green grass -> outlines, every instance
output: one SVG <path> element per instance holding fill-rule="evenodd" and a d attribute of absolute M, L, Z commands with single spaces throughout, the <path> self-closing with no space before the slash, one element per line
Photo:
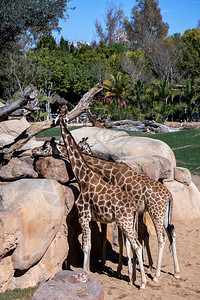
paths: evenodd
<path fill-rule="evenodd" d="M 169 145 L 169 146 L 173 151 L 175 155 L 177 163 L 177 166 L 179 166 L 187 168 L 194 174 L 200 175 L 200 129 L 195 129 L 191 130 L 187 130 L 175 132 L 167 133 L 155 134 L 132 132 L 128 131 L 130 135 L 139 136 L 144 136 L 155 139 L 158 139 L 164 142 Z"/>
<path fill-rule="evenodd" d="M 170 146 L 172 149 L 175 155 L 177 163 L 177 166 L 179 166 L 187 168 L 194 174 L 200 175 L 200 129 L 193 129 L 191 130 L 185 130 L 176 132 L 166 133 L 155 134 L 139 132 L 127 131 L 130 135 L 152 138 L 161 140 Z M 61 136 L 60 127 L 49 129 L 37 135 L 36 137 L 44 137 Z M 69 127 L 70 130 L 79 129 L 76 127 Z"/>
<path fill-rule="evenodd" d="M 37 287 L 22 289 L 15 289 L 11 291 L 7 291 L 4 293 L 0 293 L 0 300 L 27 300 L 31 298 L 31 297 L 38 287 L 36 286 Z"/>
<path fill-rule="evenodd" d="M 61 132 L 60 127 L 54 127 L 56 128 L 51 128 L 44 131 L 36 135 L 36 138 L 45 137 L 52 137 L 61 136 Z M 72 130 L 74 130 L 79 128 L 81 127 L 76 126 L 78 127 L 69 127 L 70 132 Z"/>

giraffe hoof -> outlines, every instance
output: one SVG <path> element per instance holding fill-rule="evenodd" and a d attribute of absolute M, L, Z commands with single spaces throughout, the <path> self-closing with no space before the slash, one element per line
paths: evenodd
<path fill-rule="evenodd" d="M 158 282 L 158 278 L 155 276 L 153 279 L 154 282 Z"/>
<path fill-rule="evenodd" d="M 174 276 L 177 280 L 178 279 L 180 278 L 180 273 L 175 273 Z"/>
<path fill-rule="evenodd" d="M 143 282 L 139 289 L 142 290 L 146 289 L 145 288 L 145 284 Z"/>

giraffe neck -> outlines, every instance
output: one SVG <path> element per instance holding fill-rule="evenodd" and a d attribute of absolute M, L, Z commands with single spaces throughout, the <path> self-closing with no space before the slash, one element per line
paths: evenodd
<path fill-rule="evenodd" d="M 67 151 L 68 157 L 70 161 L 72 169 L 77 180 L 80 182 L 84 176 L 85 175 L 87 174 L 90 169 L 85 162 L 85 161 L 78 146 L 77 145 L 73 137 L 68 129 L 64 119 L 61 119 L 61 130 L 65 146 Z"/>

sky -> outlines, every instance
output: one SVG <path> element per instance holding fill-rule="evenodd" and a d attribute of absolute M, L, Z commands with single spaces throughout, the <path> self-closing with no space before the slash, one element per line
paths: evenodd
<path fill-rule="evenodd" d="M 95 40 L 98 41 L 98 38 L 95 31 L 95 21 L 98 19 L 104 25 L 104 17 L 106 9 L 107 3 L 113 2 L 117 7 L 120 5 L 124 12 L 126 17 L 130 18 L 130 13 L 132 8 L 136 5 L 136 1 L 132 0 L 115 0 L 111 1 L 105 0 L 71 0 L 68 6 L 77 8 L 74 10 L 68 10 L 69 15 L 69 19 L 65 21 L 61 20 L 59 25 L 62 29 L 60 34 L 54 32 L 53 35 L 58 43 L 62 35 L 65 40 L 71 41 L 79 40 L 90 43 Z M 181 35 L 188 29 L 192 29 L 197 27 L 198 20 L 200 19 L 200 0 L 159 0 L 159 7 L 161 10 L 161 14 L 163 18 L 163 21 L 168 23 L 169 27 L 169 35 L 173 35 L 175 33 L 180 33 Z"/>

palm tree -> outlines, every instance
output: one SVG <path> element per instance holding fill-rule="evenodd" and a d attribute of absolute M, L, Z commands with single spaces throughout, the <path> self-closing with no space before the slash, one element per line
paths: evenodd
<path fill-rule="evenodd" d="M 151 114 L 152 118 L 156 120 L 158 122 L 165 122 L 169 115 L 173 113 L 173 97 L 172 92 L 173 94 L 172 85 L 165 79 L 163 80 L 157 80 L 155 81 L 148 87 L 147 92 L 149 98 L 151 98 Z"/>
<path fill-rule="evenodd" d="M 200 85 L 199 87 L 197 80 L 196 82 L 192 80 L 188 80 L 182 87 L 184 88 L 179 88 L 177 92 L 177 96 L 179 97 L 179 102 L 183 104 L 182 105 L 184 108 L 183 118 L 186 120 L 190 120 L 191 121 L 195 113 L 198 114 L 199 105 L 200 95 Z"/>
<path fill-rule="evenodd" d="M 130 80 L 128 76 L 123 74 L 124 73 L 118 72 L 116 76 L 111 74 L 107 77 L 109 78 L 103 82 L 103 88 L 107 90 L 106 95 L 106 97 L 111 97 L 113 98 L 113 102 L 117 104 L 119 108 L 120 107 L 125 106 L 126 108 L 127 100 L 127 95 L 129 94 L 130 90 Z"/>

